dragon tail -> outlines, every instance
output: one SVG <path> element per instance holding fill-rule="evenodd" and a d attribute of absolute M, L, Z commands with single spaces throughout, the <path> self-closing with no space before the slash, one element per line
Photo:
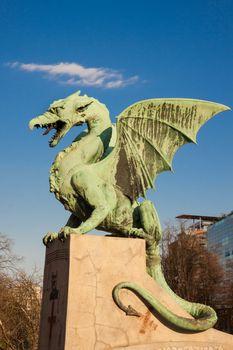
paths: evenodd
<path fill-rule="evenodd" d="M 156 298 L 147 290 L 132 282 L 122 282 L 116 285 L 113 290 L 113 299 L 120 309 L 124 311 L 127 315 L 140 316 L 140 314 L 131 306 L 126 307 L 120 299 L 119 295 L 120 289 L 127 289 L 133 292 L 137 295 L 153 309 L 159 313 L 162 317 L 173 325 L 184 330 L 197 332 L 206 330 L 214 326 L 217 321 L 217 316 L 215 311 L 211 307 L 202 304 L 189 302 L 183 299 L 174 293 L 168 285 L 164 277 L 161 266 L 159 255 L 159 248 L 154 246 L 152 250 L 147 248 L 147 272 L 167 293 L 171 295 L 180 306 L 191 315 L 194 319 L 182 317 L 175 314 L 169 310 Z"/>
<path fill-rule="evenodd" d="M 175 314 L 169 310 L 157 299 L 147 290 L 143 288 L 132 282 L 121 282 L 114 287 L 113 292 L 113 298 L 118 307 L 124 311 L 127 315 L 140 316 L 140 314 L 131 306 L 126 307 L 122 302 L 119 297 L 119 291 L 122 289 L 127 289 L 133 292 L 150 305 L 152 309 L 156 310 L 162 317 L 175 326 L 185 330 L 193 331 L 197 332 L 206 330 L 210 328 L 215 324 L 217 319 L 215 311 L 210 307 L 202 304 L 192 303 L 186 302 L 186 305 L 182 304 L 176 299 L 195 319 L 191 319 L 179 316 Z M 180 299 L 185 303 L 185 301 L 178 297 Z"/>

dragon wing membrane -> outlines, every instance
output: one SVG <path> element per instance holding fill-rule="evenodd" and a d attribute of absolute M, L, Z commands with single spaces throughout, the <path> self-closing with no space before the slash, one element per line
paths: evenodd
<path fill-rule="evenodd" d="M 121 191 L 133 201 L 139 197 L 144 196 L 147 189 L 154 187 L 154 181 L 157 175 L 164 171 L 172 170 L 172 160 L 177 150 L 183 145 L 190 142 L 195 143 L 197 133 L 201 126 L 211 118 L 218 113 L 229 109 L 229 107 L 219 104 L 207 101 L 187 99 L 170 99 L 153 99 L 141 101 L 134 104 L 125 109 L 119 116 L 117 122 L 117 139 L 115 147 L 108 157 L 101 162 L 104 166 L 108 165 L 111 170 L 112 181 L 121 189 Z"/>

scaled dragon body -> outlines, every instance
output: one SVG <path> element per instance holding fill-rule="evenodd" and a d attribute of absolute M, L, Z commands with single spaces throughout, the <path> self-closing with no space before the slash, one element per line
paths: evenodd
<path fill-rule="evenodd" d="M 182 307 L 192 315 L 195 319 L 182 318 L 172 313 L 149 293 L 132 282 L 122 282 L 113 288 L 113 297 L 117 305 L 129 315 L 138 315 L 134 308 L 123 305 L 119 297 L 119 290 L 124 287 L 137 293 L 166 319 L 175 325 L 184 329 L 196 331 L 207 329 L 213 326 L 217 319 L 214 310 L 207 306 L 188 302 L 180 298 L 168 287 L 161 270 L 159 250 L 159 242 L 161 238 L 161 231 L 158 217 L 152 202 L 146 200 L 139 204 L 136 199 L 145 196 L 147 188 L 152 188 L 156 176 L 163 171 L 171 170 L 173 157 L 178 148 L 189 142 L 195 142 L 198 130 L 204 123 L 216 114 L 229 108 L 223 105 L 205 101 L 186 99 L 152 99 L 138 102 L 124 110 L 117 119 L 116 128 L 112 125 L 107 107 L 97 100 L 85 95 L 81 97 L 79 92 L 64 99 L 55 101 L 44 114 L 30 121 L 29 128 L 38 127 L 45 128 L 45 135 L 51 130 L 57 129 L 50 142 L 50 146 L 54 147 L 72 127 L 87 123 L 88 131 L 81 133 L 68 148 L 59 152 L 51 168 L 50 183 L 50 190 L 71 214 L 67 223 L 58 233 L 50 232 L 44 237 L 43 241 L 46 246 L 56 238 L 64 239 L 71 234 L 84 234 L 94 229 L 103 230 L 119 236 L 144 238 L 146 242 L 147 272 L 165 289 L 173 296 Z"/>

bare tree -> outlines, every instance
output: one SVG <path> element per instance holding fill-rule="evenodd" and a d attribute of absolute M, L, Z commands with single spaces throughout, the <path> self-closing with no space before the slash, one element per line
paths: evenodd
<path fill-rule="evenodd" d="M 211 305 L 213 306 L 216 293 L 223 274 L 223 272 L 217 257 L 206 249 L 207 248 L 200 243 L 200 240 L 196 234 L 186 234 L 182 226 L 180 228 L 168 226 L 164 232 L 164 237 L 162 246 L 163 254 L 162 263 L 165 276 L 170 287 L 180 296 L 188 300 Z"/>
<path fill-rule="evenodd" d="M 0 234 L 0 350 L 35 350 L 37 347 L 37 343 L 39 322 L 41 294 L 41 278 L 37 271 L 33 271 L 31 275 L 26 274 L 24 271 L 20 270 L 18 264 L 21 259 L 16 256 L 12 251 L 12 241 L 4 235 Z"/>
<path fill-rule="evenodd" d="M 166 225 L 163 235 L 162 246 L 162 263 L 164 274 L 169 285 L 178 295 L 187 300 L 207 304 L 213 307 L 217 313 L 218 317 L 218 321 L 214 328 L 233 334 L 233 261 L 229 259 L 225 271 L 220 264 L 217 255 L 208 251 L 203 242 L 197 234 L 191 232 L 187 232 L 182 224 L 177 226 Z"/>
<path fill-rule="evenodd" d="M 4 272 L 9 273 L 10 271 L 14 271 L 18 268 L 18 264 L 22 259 L 22 258 L 14 254 L 12 248 L 13 243 L 12 240 L 5 235 L 1 233 L 0 234 L 0 272 L 1 274 L 6 273 Z"/>
<path fill-rule="evenodd" d="M 218 316 L 218 321 L 216 327 L 218 329 L 233 334 L 233 260 L 229 259 L 226 264 L 225 274 L 223 279 L 220 285 L 219 286 L 219 293 L 216 298 L 216 309 Z"/>

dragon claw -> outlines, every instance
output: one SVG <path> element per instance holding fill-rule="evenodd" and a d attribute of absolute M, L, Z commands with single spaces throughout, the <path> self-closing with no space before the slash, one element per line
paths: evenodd
<path fill-rule="evenodd" d="M 143 229 L 139 228 L 133 228 L 129 230 L 129 236 L 137 238 L 143 238 L 145 237 L 145 233 Z"/>
<path fill-rule="evenodd" d="M 48 232 L 43 238 L 43 244 L 46 246 L 50 245 L 48 244 L 50 243 L 56 239 L 58 238 L 58 234 L 55 232 Z"/>
<path fill-rule="evenodd" d="M 64 226 L 66 227 L 64 227 L 60 230 L 58 234 L 58 238 L 62 241 L 64 241 L 71 233 L 71 228 Z"/>

